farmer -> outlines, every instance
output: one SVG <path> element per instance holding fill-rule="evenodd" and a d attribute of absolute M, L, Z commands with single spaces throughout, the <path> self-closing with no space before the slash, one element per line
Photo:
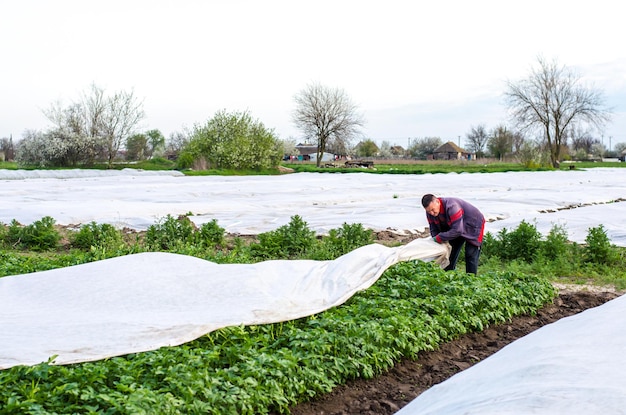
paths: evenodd
<path fill-rule="evenodd" d="M 431 194 L 427 194 L 422 197 L 422 205 L 425 209 L 431 235 L 437 243 L 449 242 L 451 246 L 450 263 L 444 270 L 454 270 L 462 247 L 465 243 L 465 260 L 467 273 L 477 273 L 480 251 L 483 239 L 485 220 L 483 215 L 476 207 L 461 199 L 450 197 L 437 197 Z"/>

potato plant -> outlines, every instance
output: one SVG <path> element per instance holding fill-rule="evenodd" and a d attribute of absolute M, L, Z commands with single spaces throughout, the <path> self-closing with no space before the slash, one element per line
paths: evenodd
<path fill-rule="evenodd" d="M 420 350 L 429 350 L 464 333 L 481 329 L 523 313 L 532 313 L 555 296 L 555 291 L 551 284 L 542 278 L 504 272 L 476 275 L 443 271 L 434 264 L 412 261 L 390 267 L 372 287 L 355 295 L 343 305 L 306 318 L 268 325 L 230 327 L 215 331 L 187 344 L 93 362 L 63 366 L 56 366 L 45 363 L 30 367 L 14 367 L 0 372 L 0 402 L 4 403 L 0 413 L 12 414 L 55 413 L 128 414 L 262 414 L 274 411 L 287 414 L 289 406 L 327 392 L 350 379 L 372 377 L 389 369 L 401 358 L 416 358 Z"/>

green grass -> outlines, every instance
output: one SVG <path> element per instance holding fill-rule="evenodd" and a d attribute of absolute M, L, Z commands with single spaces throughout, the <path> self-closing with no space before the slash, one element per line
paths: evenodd
<path fill-rule="evenodd" d="M 225 176 L 239 176 L 262 175 L 278 175 L 282 173 L 277 169 L 246 170 L 220 169 L 210 169 L 208 170 L 184 170 L 182 171 L 185 175 L 190 176 L 218 176 L 216 175 Z"/>
<path fill-rule="evenodd" d="M 403 174 L 472 173 L 512 172 L 521 171 L 548 171 L 554 169 L 547 167 L 528 168 L 519 163 L 509 162 L 500 162 L 489 160 L 457 161 L 444 161 L 436 160 L 428 161 L 412 160 L 407 162 L 400 159 L 390 162 L 386 160 L 376 161 L 374 167 L 370 169 L 360 168 L 345 168 L 340 160 L 334 164 L 338 167 L 323 167 L 317 168 L 314 162 L 284 163 L 280 165 L 292 169 L 296 172 L 349 173 L 364 172 L 376 174 Z M 197 170 L 181 170 L 185 175 L 194 176 L 219 175 L 230 176 L 263 175 L 273 175 L 282 174 L 277 168 L 258 170 L 239 170 L 219 169 Z M 160 158 L 136 162 L 115 162 L 112 168 L 117 170 L 126 168 L 148 170 L 176 170 L 176 162 Z M 600 167 L 626 168 L 626 163 L 608 162 L 583 162 L 569 163 L 565 162 L 561 164 L 560 170 L 570 170 L 570 166 L 574 166 L 574 170 L 581 170 Z M 0 169 L 19 169 L 16 162 L 0 162 Z M 109 168 L 107 164 L 101 163 L 91 166 L 78 168 L 105 170 Z"/>
<path fill-rule="evenodd" d="M 386 164 L 383 160 L 379 163 L 375 162 L 374 168 L 351 168 L 343 167 L 341 162 L 336 163 L 337 167 L 323 167 L 317 168 L 315 164 L 301 163 L 285 164 L 285 166 L 293 169 L 297 172 L 349 173 L 360 172 L 383 174 L 416 174 L 439 173 L 477 173 L 500 172 L 550 170 L 545 168 L 529 169 L 518 163 L 482 163 L 478 161 L 417 161 L 410 163 L 402 163 L 402 161 L 392 164 Z"/>
<path fill-rule="evenodd" d="M 343 167 L 343 163 L 339 162 L 335 163 L 336 167 L 323 167 L 317 168 L 314 163 L 300 163 L 284 164 L 284 166 L 292 169 L 297 172 L 351 173 L 360 172 L 364 172 L 376 174 L 409 174 L 464 173 L 483 173 L 506 172 L 529 171 L 549 171 L 554 169 L 546 167 L 529 168 L 519 163 L 511 163 L 487 161 L 414 161 L 410 163 L 404 163 L 400 160 L 392 164 L 385 161 L 375 162 L 374 168 L 349 168 Z M 570 170 L 570 165 L 575 165 L 574 170 L 582 170 L 597 167 L 626 167 L 626 163 L 600 162 L 584 162 L 580 163 L 562 163 L 560 170 Z"/>
<path fill-rule="evenodd" d="M 0 169 L 12 170 L 16 170 L 19 169 L 17 164 L 16 162 L 0 161 Z"/>

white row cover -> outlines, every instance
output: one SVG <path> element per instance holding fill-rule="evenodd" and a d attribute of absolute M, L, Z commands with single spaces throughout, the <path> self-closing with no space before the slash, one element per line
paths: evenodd
<path fill-rule="evenodd" d="M 0 205 L 0 222 L 8 223 L 14 218 L 24 225 L 50 215 L 60 224 L 108 223 L 120 228 L 143 230 L 169 214 L 175 216 L 192 213 L 191 220 L 200 225 L 214 219 L 229 233 L 256 234 L 273 230 L 288 223 L 292 216 L 299 215 L 317 232 L 323 234 L 346 223 L 361 223 L 364 227 L 376 230 L 390 229 L 402 233 L 417 233 L 428 227 L 420 200 L 424 193 L 465 198 L 482 210 L 489 221 L 485 230 L 496 234 L 503 227 L 513 230 L 523 220 L 535 224 L 540 232 L 547 234 L 552 226 L 557 224 L 565 227 L 572 241 L 584 242 L 590 227 L 604 225 L 611 242 L 626 247 L 626 168 L 595 168 L 587 170 L 531 172 L 400 175 L 361 173 L 338 174 L 322 173 L 302 173 L 273 176 L 224 177 L 220 176 L 190 177 L 177 172 L 73 170 L 53 171 L 20 171 L 0 170 L 0 186 L 2 197 Z"/>
<path fill-rule="evenodd" d="M 166 253 L 142 253 L 59 269 L 0 278 L 0 369 L 43 362 L 55 355 L 54 363 L 63 364 L 90 361 L 184 343 L 217 329 L 228 326 L 262 324 L 286 321 L 318 313 L 343 303 L 358 291 L 369 288 L 389 266 L 399 262 L 416 259 L 447 264 L 448 245 L 440 245 L 429 239 L 418 239 L 406 245 L 392 248 L 377 244 L 361 247 L 333 261 L 289 260 L 268 261 L 255 264 L 218 264 L 193 257 Z"/>

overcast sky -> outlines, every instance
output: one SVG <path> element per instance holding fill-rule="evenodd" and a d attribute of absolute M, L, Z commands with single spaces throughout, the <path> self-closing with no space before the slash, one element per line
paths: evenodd
<path fill-rule="evenodd" d="M 613 121 L 602 134 L 606 146 L 626 141 L 626 49 L 623 45 L 623 16 L 620 3 L 613 0 L 580 1 L 530 0 L 523 2 L 453 0 L 445 2 L 403 1 L 301 0 L 213 0 L 115 0 L 103 1 L 65 0 L 0 0 L 0 137 L 20 138 L 25 129 L 44 129 L 50 126 L 42 111 L 58 100 L 69 105 L 94 83 L 109 92 L 132 90 L 143 101 L 146 114 L 142 129 L 159 129 L 166 135 L 208 120 L 219 110 L 247 111 L 284 139 L 291 137 L 299 141 L 299 132 L 291 122 L 295 94 L 312 82 L 343 89 L 362 111 L 365 120 L 364 137 L 406 146 L 409 138 L 435 136 L 461 143 L 472 126 L 484 124 L 490 129 L 507 120 L 502 99 L 506 81 L 527 77 L 540 55 L 576 70 L 590 85 L 604 91 L 607 105 L 613 107 Z"/>

